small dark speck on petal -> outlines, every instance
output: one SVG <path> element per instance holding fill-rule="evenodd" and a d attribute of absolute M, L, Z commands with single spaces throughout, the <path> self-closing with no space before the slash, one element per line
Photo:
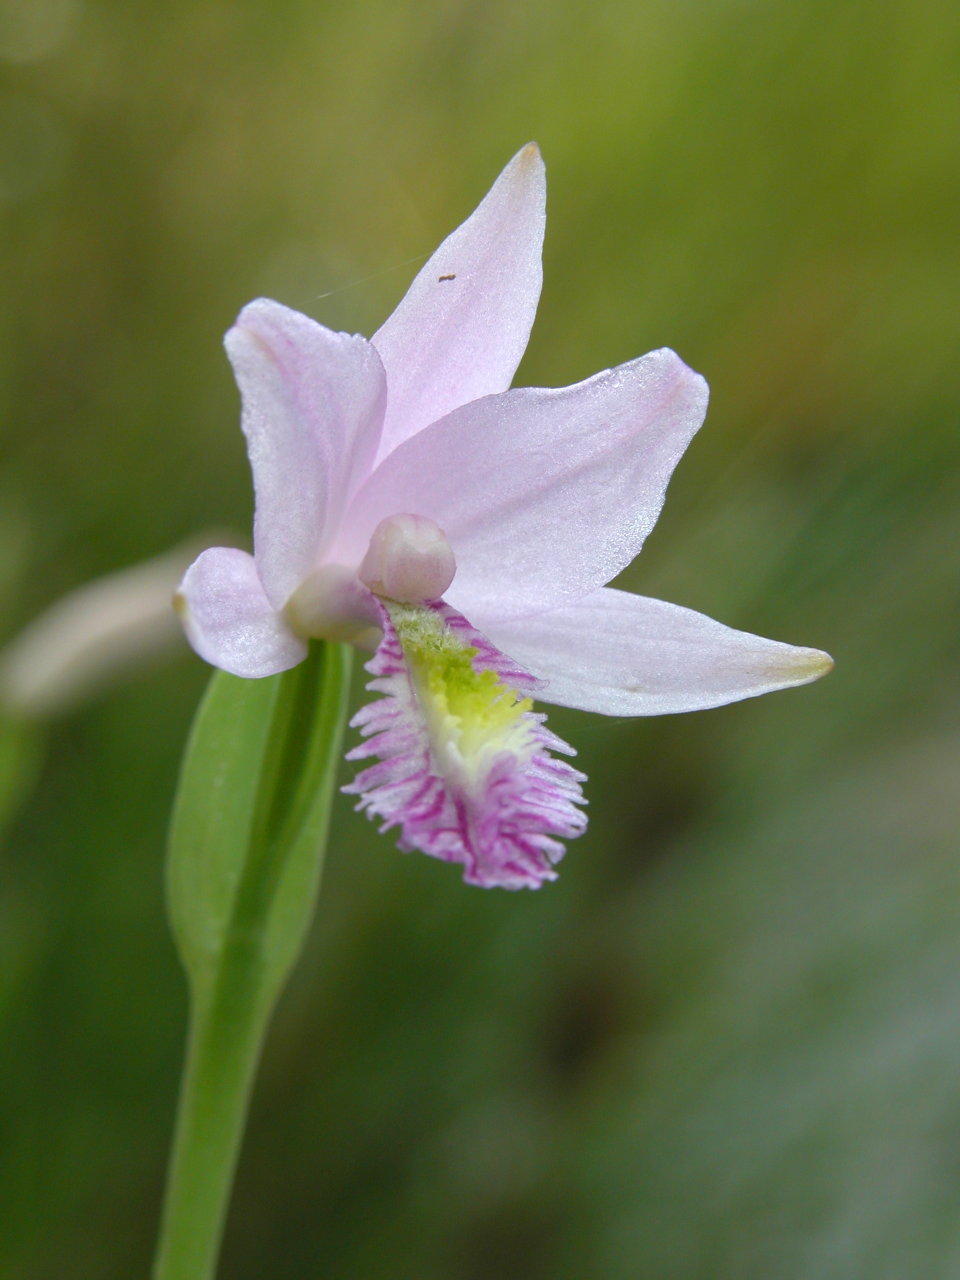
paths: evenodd
<path fill-rule="evenodd" d="M 454 280 L 456 277 L 456 273 L 451 273 L 447 274 L 441 275 L 438 278 L 438 282 L 444 282 Z"/>

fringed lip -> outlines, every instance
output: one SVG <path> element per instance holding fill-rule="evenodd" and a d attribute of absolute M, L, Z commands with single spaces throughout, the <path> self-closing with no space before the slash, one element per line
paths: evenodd
<path fill-rule="evenodd" d="M 383 640 L 367 669 L 374 678 L 367 689 L 385 696 L 364 707 L 351 722 L 366 739 L 348 754 L 350 760 L 376 759 L 344 791 L 361 797 L 357 807 L 379 822 L 383 831 L 399 828 L 398 847 L 463 865 L 465 882 L 485 887 L 534 888 L 556 877 L 554 866 L 564 854 L 562 840 L 578 837 L 586 827 L 581 786 L 585 775 L 551 753 L 574 755 L 574 750 L 545 727 L 545 715 L 532 711 L 528 695 L 538 683 L 497 649 L 460 614 L 440 601 L 417 607 L 383 604 Z"/>

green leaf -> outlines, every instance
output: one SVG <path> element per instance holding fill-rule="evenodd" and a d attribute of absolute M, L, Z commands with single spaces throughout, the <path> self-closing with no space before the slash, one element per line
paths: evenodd
<path fill-rule="evenodd" d="M 284 853 L 266 932 L 265 948 L 277 985 L 283 982 L 299 954 L 313 914 L 322 871 L 335 783 L 342 754 L 343 733 L 347 714 L 353 651 L 349 646 L 327 644 L 322 668 L 319 662 L 309 660 L 303 666 L 304 681 L 299 691 L 306 696 L 314 710 L 305 734 L 291 734 L 288 740 L 288 756 L 284 763 L 286 779 L 294 783 L 279 814 L 282 825 L 275 836 Z"/>
<path fill-rule="evenodd" d="M 155 1274 L 156 1280 L 212 1280 L 257 1060 L 274 1001 L 299 951 L 313 911 L 325 849 L 333 787 L 339 761 L 349 686 L 350 650 L 329 644 L 312 646 L 308 658 L 294 670 L 266 680 L 243 680 L 219 673 L 213 677 L 188 743 L 173 818 L 168 867 L 168 895 L 172 925 L 191 985 L 191 1029 Z"/>
<path fill-rule="evenodd" d="M 199 709 L 186 752 L 173 816 L 168 866 L 168 901 L 175 938 L 196 996 L 209 992 L 216 980 L 231 937 L 254 949 L 262 995 L 267 998 L 280 987 L 299 949 L 315 900 L 341 743 L 349 680 L 350 653 L 343 646 L 314 645 L 307 660 L 292 671 L 263 680 L 245 680 L 217 671 Z"/>

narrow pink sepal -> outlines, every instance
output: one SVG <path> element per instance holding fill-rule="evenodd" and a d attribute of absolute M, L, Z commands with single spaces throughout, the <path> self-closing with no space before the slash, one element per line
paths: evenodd
<path fill-rule="evenodd" d="M 491 626 L 492 635 L 543 682 L 540 698 L 547 702 L 615 716 L 659 715 L 710 708 L 817 680 L 832 668 L 832 659 L 820 650 L 795 646 L 736 630 L 691 609 L 606 587 L 565 608 Z"/>
<path fill-rule="evenodd" d="M 403 300 L 372 339 L 387 373 L 389 396 L 378 458 L 383 458 L 404 441 L 463 403 L 508 388 L 527 345 L 542 285 L 541 255 L 545 221 L 545 170 L 538 148 L 531 142 L 510 161 L 474 213 L 441 244 L 415 278 Z"/>
<path fill-rule="evenodd" d="M 358 808 L 381 822 L 381 831 L 400 827 L 399 849 L 404 852 L 417 850 L 442 860 L 464 865 L 464 882 L 484 887 L 535 888 L 557 876 L 553 868 L 565 852 L 560 840 L 577 837 L 586 827 L 586 816 L 575 806 L 584 802 L 580 785 L 585 776 L 565 761 L 552 758 L 551 751 L 572 755 L 574 750 L 545 727 L 545 715 L 528 711 L 522 714 L 521 750 L 506 749 L 493 754 L 477 778 L 443 774 L 437 763 L 441 753 L 432 750 L 427 720 L 411 678 L 403 648 L 388 613 L 384 610 L 384 639 L 366 669 L 375 677 L 367 687 L 386 696 L 362 708 L 351 723 L 367 740 L 347 754 L 350 761 L 378 757 L 378 762 L 364 769 L 344 791 L 361 797 Z M 475 671 L 492 670 L 504 684 L 523 695 L 533 692 L 537 683 L 490 644 L 467 620 L 443 603 L 431 605 L 465 644 L 476 651 L 471 661 Z"/>

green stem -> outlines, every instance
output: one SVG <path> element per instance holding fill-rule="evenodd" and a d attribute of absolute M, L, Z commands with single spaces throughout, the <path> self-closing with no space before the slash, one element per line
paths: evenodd
<path fill-rule="evenodd" d="M 269 1011 L 264 1011 L 258 1002 L 256 978 L 242 962 L 224 967 L 224 981 L 208 1007 L 193 1011 L 160 1244 L 154 1273 L 157 1280 L 208 1280 L 214 1273 L 253 1082 Z"/>
<path fill-rule="evenodd" d="M 301 672 L 291 673 L 277 700 L 271 731 L 273 750 L 268 752 L 258 790 L 250 842 L 212 982 L 193 988 L 189 1039 L 154 1280 L 213 1280 L 256 1069 L 266 1030 L 282 983 L 265 959 L 267 935 L 287 856 L 310 810 L 323 809 L 315 856 L 322 865 L 329 822 L 329 811 L 346 716 L 351 653 L 342 646 L 324 645 L 322 655 L 315 650 Z M 304 717 L 297 700 L 315 691 L 319 681 L 319 704 L 307 738 L 290 726 Z M 290 759 L 292 743 L 302 753 L 296 761 Z"/>

